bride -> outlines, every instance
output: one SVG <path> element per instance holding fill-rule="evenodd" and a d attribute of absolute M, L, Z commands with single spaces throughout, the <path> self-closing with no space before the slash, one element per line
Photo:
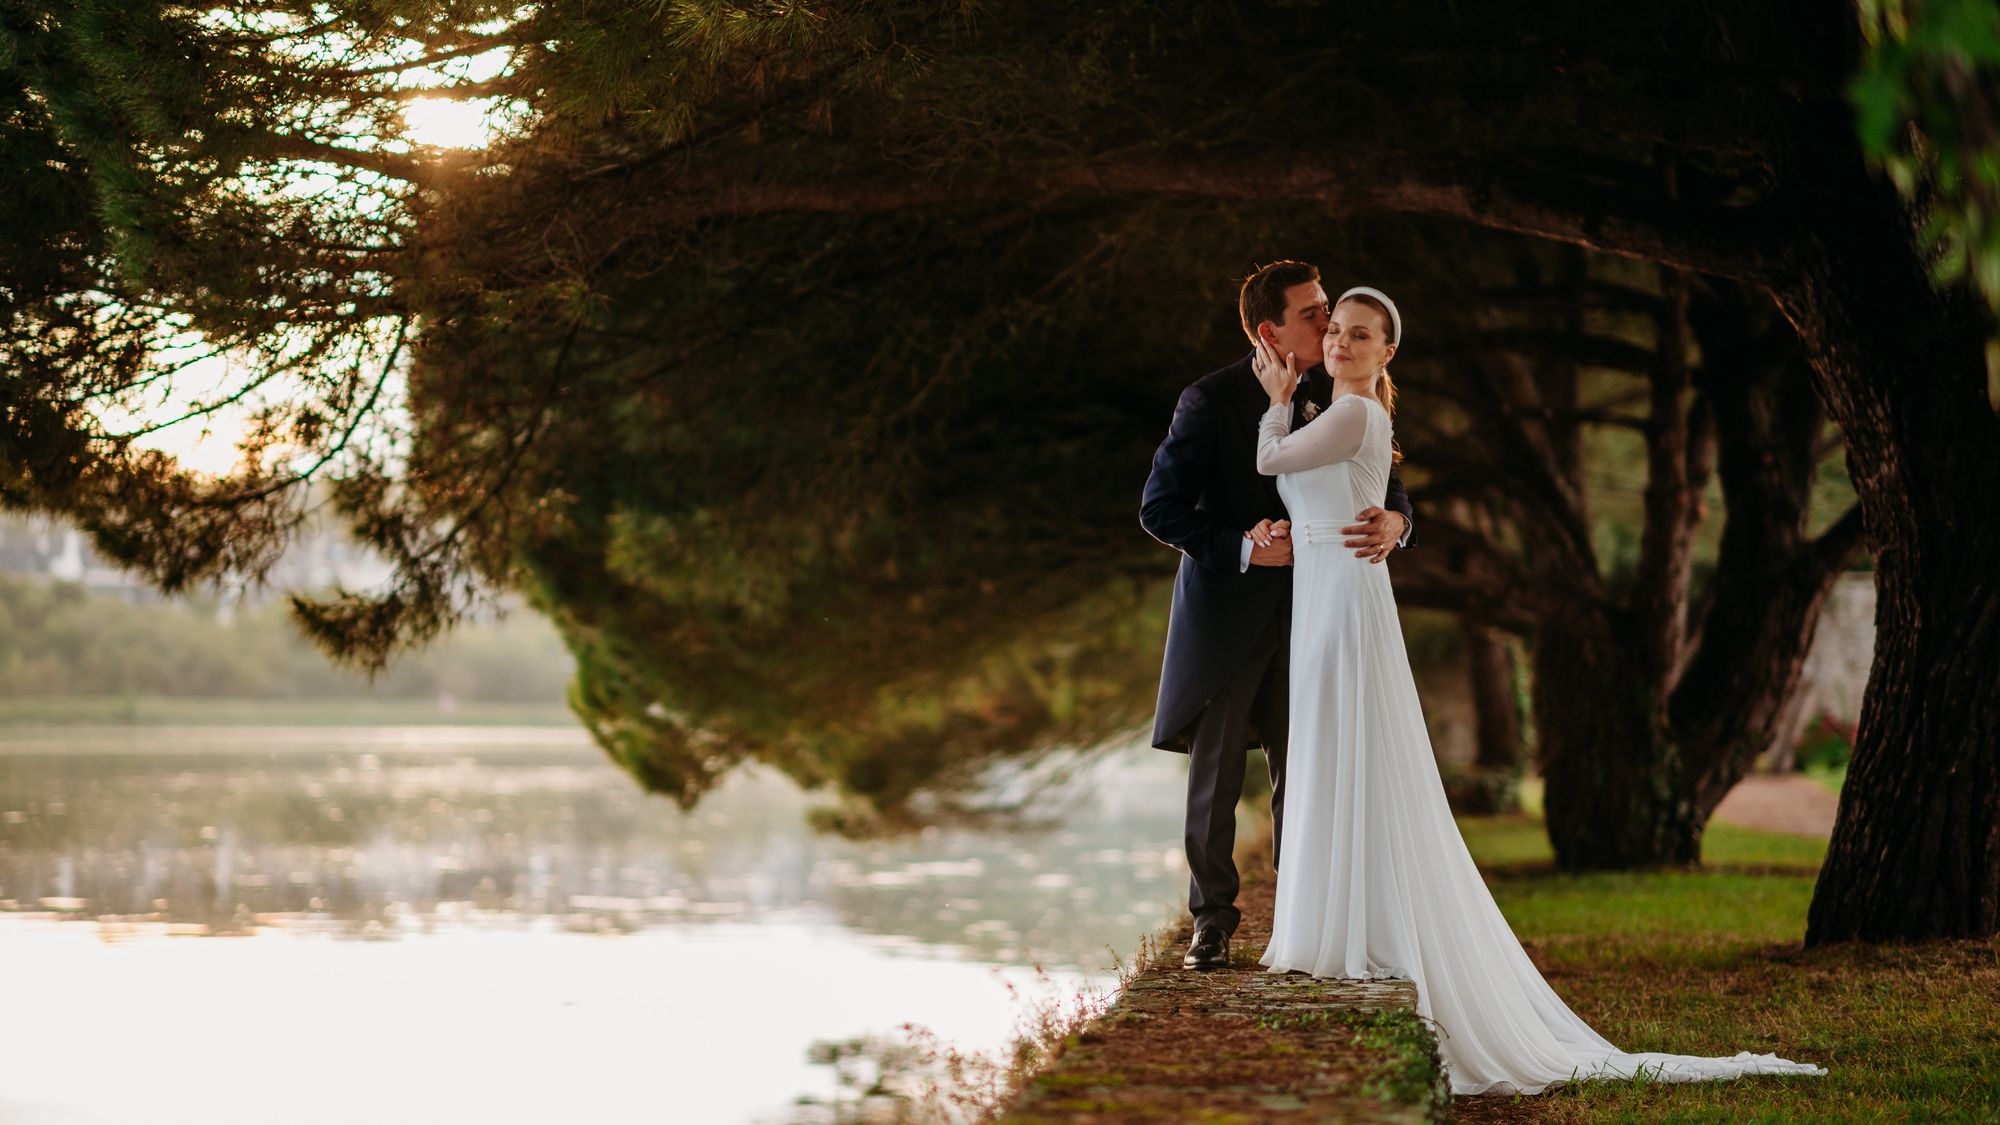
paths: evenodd
<path fill-rule="evenodd" d="M 1260 423 L 1257 468 L 1276 482 L 1292 521 L 1294 601 L 1290 656 L 1290 761 L 1271 941 L 1259 961 L 1271 972 L 1302 971 L 1322 977 L 1411 979 L 1417 987 L 1419 1013 L 1434 1022 L 1454 1096 L 1489 1092 L 1534 1094 L 1562 1081 L 1646 1075 L 1657 1081 L 1697 1081 L 1753 1074 L 1826 1074 L 1825 1068 L 1746 1051 L 1724 1059 L 1619 1050 L 1586 1025 L 1543 980 L 1496 906 L 1458 832 L 1448 807 L 1404 648 L 1388 572 L 1341 548 L 1341 529 L 1382 496 L 1392 460 L 1393 387 L 1385 367 L 1403 337 L 1395 303 L 1378 290 L 1357 286 L 1336 300 L 1326 335 L 1325 363 L 1335 382 L 1332 405 L 1290 434 L 1297 364 L 1260 344 L 1253 366 L 1271 401 Z"/>

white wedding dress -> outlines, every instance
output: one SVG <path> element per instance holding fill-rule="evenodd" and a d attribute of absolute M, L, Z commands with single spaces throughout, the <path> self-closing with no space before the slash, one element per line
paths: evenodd
<path fill-rule="evenodd" d="M 1641 1069 L 1658 1081 L 1697 1081 L 1760 1074 L 1826 1074 L 1825 1068 L 1747 1052 L 1723 1058 L 1621 1052 L 1583 1022 L 1544 981 L 1497 907 L 1463 842 L 1448 806 L 1405 652 L 1387 566 L 1368 563 L 1342 544 L 1341 528 L 1384 497 L 1391 458 L 1391 419 L 1372 396 L 1348 394 L 1291 435 L 1289 407 L 1272 407 L 1261 421 L 1257 468 L 1276 480 L 1292 521 L 1294 593 L 1290 656 L 1290 729 L 1283 831 L 1271 941 L 1259 961 L 1273 973 L 1299 969 L 1318 977 L 1411 979 L 1416 985 L 1419 1013 L 1434 1022 L 1453 1094 L 1538 1093 L 1556 1083 L 1594 1077 L 1629 1077 Z"/>

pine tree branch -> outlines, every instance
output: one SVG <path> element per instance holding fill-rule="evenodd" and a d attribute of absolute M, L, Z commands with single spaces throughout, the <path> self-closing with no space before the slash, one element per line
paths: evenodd
<path fill-rule="evenodd" d="M 412 184 L 421 183 L 424 178 L 425 162 L 410 156 L 376 150 L 365 150 L 336 145 L 299 134 L 274 132 L 263 134 L 260 155 L 321 162 L 371 173 Z"/>
<path fill-rule="evenodd" d="M 321 80 L 344 85 L 354 79 L 389 74 L 397 74 L 500 48 L 526 46 L 540 41 L 537 35 L 524 35 L 518 23 L 492 35 L 470 40 L 457 46 L 437 51 L 409 60 L 355 68 L 340 67 L 292 68 L 284 72 L 291 76 L 308 80 Z"/>

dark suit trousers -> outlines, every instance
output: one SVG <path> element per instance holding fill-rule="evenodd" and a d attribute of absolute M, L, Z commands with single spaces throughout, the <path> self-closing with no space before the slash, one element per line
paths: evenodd
<path fill-rule="evenodd" d="M 1196 721 L 1191 743 L 1184 848 L 1190 871 L 1189 907 L 1197 928 L 1214 924 L 1233 934 L 1241 915 L 1234 903 L 1241 885 L 1233 854 L 1237 805 L 1243 788 L 1249 742 L 1260 743 L 1268 760 L 1272 792 L 1273 866 L 1275 871 L 1281 829 L 1288 730 L 1289 613 L 1281 608 L 1252 654 L 1223 689 L 1214 696 Z"/>

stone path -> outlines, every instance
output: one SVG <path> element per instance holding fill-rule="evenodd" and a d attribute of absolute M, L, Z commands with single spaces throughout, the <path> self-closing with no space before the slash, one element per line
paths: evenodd
<path fill-rule="evenodd" d="M 1728 793 L 1716 808 L 1713 819 L 1741 827 L 1826 838 L 1831 836 L 1838 804 L 1838 794 L 1820 782 L 1798 773 L 1778 775 L 1754 775 L 1747 777 Z"/>
<path fill-rule="evenodd" d="M 1269 974 L 1256 962 L 1268 941 L 1273 893 L 1267 843 L 1256 856 L 1245 855 L 1241 922 L 1231 944 L 1232 966 L 1204 974 L 1181 969 L 1180 959 L 1192 934 L 1185 923 L 1141 970 L 1098 1024 L 1075 1040 L 1001 1119 L 1005 1125 L 1147 1122 L 1415 1122 L 1442 1120 L 1450 1101 L 1437 1068 L 1434 1042 L 1425 1037 L 1429 1058 L 1418 1064 L 1408 1046 L 1393 1044 L 1373 1021 L 1376 1013 L 1403 1012 L 1414 1022 L 1416 994 L 1411 982 L 1318 980 L 1305 974 Z"/>

